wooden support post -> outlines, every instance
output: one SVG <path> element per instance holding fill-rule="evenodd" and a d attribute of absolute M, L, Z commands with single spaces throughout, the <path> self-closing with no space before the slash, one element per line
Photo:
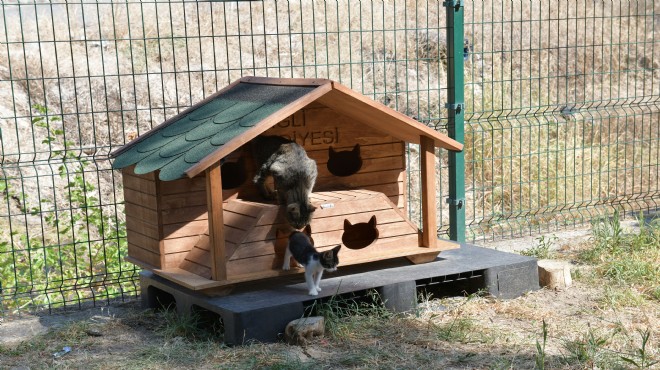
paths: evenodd
<path fill-rule="evenodd" d="M 422 208 L 422 232 L 421 247 L 435 248 L 437 243 L 437 218 L 435 166 L 435 148 L 433 139 L 422 135 L 420 139 L 421 172 Z"/>
<path fill-rule="evenodd" d="M 206 180 L 207 202 L 209 231 L 211 255 L 211 275 L 213 280 L 220 281 L 227 279 L 227 273 L 223 214 L 222 183 L 220 162 L 219 162 L 206 169 Z"/>

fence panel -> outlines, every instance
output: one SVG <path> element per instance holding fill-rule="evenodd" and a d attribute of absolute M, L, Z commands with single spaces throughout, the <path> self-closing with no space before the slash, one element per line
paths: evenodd
<path fill-rule="evenodd" d="M 660 202 L 660 39 L 656 32 L 660 26 L 660 1 L 604 1 L 582 2 L 530 1 L 466 1 L 465 59 L 467 120 L 465 129 L 468 238 L 476 239 L 527 234 L 583 222 L 602 215 L 610 214 L 616 209 L 631 212 L 655 210 Z"/>

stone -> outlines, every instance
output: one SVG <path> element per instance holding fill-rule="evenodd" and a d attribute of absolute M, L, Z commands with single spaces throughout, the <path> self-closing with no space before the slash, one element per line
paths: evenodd
<path fill-rule="evenodd" d="M 561 289 L 570 287 L 572 283 L 570 264 L 566 262 L 554 260 L 546 260 L 538 260 L 539 281 L 540 285 L 552 289 Z"/>
<path fill-rule="evenodd" d="M 299 345 L 303 346 L 310 342 L 314 337 L 322 337 L 324 334 L 324 318 L 320 316 L 312 316 L 293 320 L 285 327 L 285 340 L 288 344 L 295 345 Z"/>

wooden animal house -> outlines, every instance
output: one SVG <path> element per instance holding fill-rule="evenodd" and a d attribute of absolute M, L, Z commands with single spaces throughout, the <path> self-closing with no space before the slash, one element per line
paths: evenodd
<path fill-rule="evenodd" d="M 303 269 L 281 270 L 288 232 L 283 207 L 262 197 L 252 181 L 256 170 L 250 142 L 259 135 L 280 135 L 296 140 L 318 164 L 318 176 L 311 199 L 317 207 L 310 224 L 316 248 L 322 251 L 342 243 L 339 267 L 405 256 L 416 264 L 431 261 L 443 250 L 457 248 L 457 243 L 437 239 L 435 183 L 435 147 L 461 151 L 461 144 L 410 118 L 331 80 L 244 77 L 112 153 L 114 168 L 122 168 L 124 189 L 129 261 L 190 289 L 201 290 L 229 286 L 236 283 L 299 272 Z M 406 218 L 406 188 L 405 143 L 421 144 L 422 230 Z"/>

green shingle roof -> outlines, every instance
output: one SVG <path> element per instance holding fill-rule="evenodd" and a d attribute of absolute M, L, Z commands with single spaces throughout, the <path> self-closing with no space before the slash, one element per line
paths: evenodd
<path fill-rule="evenodd" d="M 139 138 L 114 154 L 113 168 L 118 169 L 135 164 L 135 173 L 142 174 L 160 170 L 159 179 L 167 181 L 183 177 L 188 169 L 221 147 L 232 139 L 242 134 L 282 108 L 309 93 L 319 86 L 272 85 L 240 82 L 227 90 L 155 128 L 142 138 Z"/>

